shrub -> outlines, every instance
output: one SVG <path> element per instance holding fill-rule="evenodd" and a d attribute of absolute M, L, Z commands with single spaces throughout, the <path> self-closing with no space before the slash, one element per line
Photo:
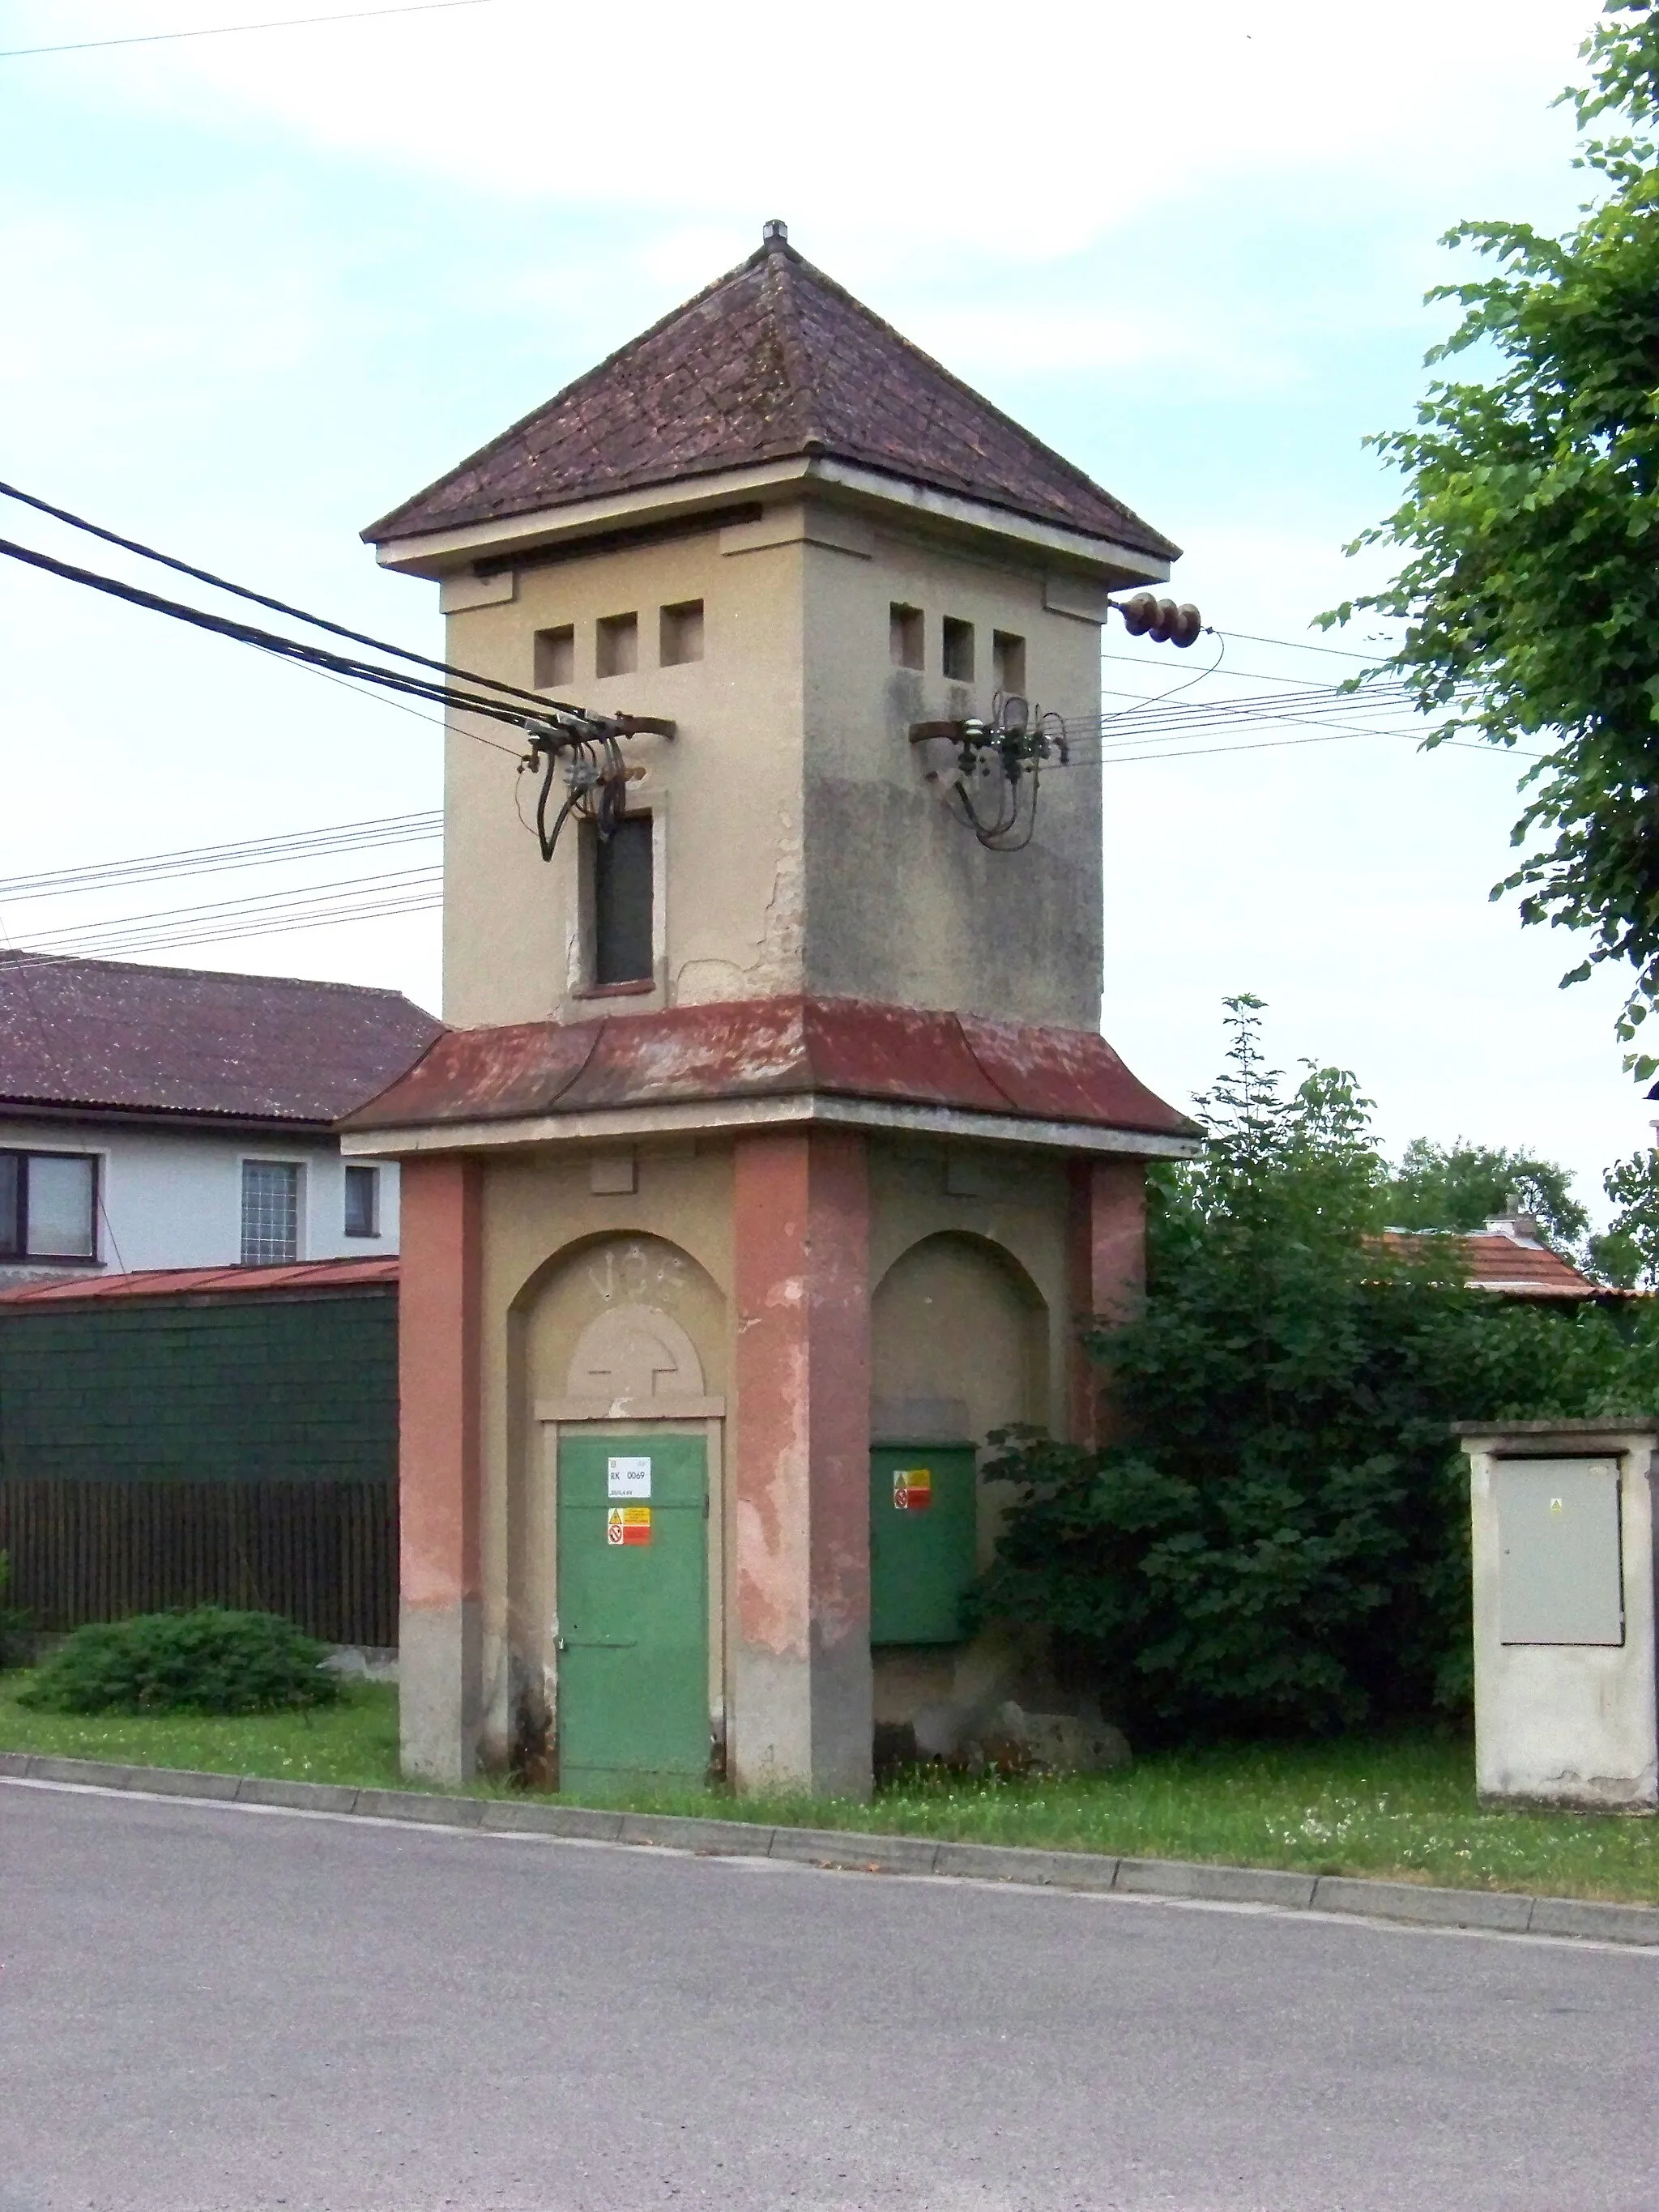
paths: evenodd
<path fill-rule="evenodd" d="M 1467 1707 L 1470 1675 L 1468 1469 L 1449 1429 L 1459 1419 L 1643 1412 L 1659 1404 L 1659 1329 L 1650 1319 L 1526 1309 L 1445 1278 L 1444 1254 L 1404 1261 L 1376 1240 L 1389 1204 L 1386 1168 L 1370 1140 L 1367 1104 L 1344 1071 L 1311 1068 L 1290 1096 L 1259 1054 L 1256 1002 L 1238 1000 L 1229 1074 L 1204 1102 L 1211 1142 L 1201 1163 L 1154 1173 L 1148 1302 L 1142 1317 L 1093 1340 L 1113 1383 L 1121 1434 L 1099 1452 L 1010 1431 L 987 1475 L 1014 1484 L 1014 1499 L 979 1601 L 984 1616 L 1049 1630 L 1057 1661 L 1143 1740 L 1323 1730 Z"/>
<path fill-rule="evenodd" d="M 87 1625 L 71 1634 L 21 1694 L 20 1702 L 43 1709 L 69 1712 L 190 1711 L 205 1713 L 239 1714 L 332 1703 L 339 1695 L 338 1678 L 321 1665 L 326 1648 L 281 1617 L 208 1606 L 187 1611 L 137 1616 L 116 1623 Z"/>

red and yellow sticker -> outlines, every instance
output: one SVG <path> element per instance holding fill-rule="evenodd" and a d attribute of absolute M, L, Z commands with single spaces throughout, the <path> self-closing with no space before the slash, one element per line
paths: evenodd
<path fill-rule="evenodd" d="M 648 1506 L 630 1505 L 610 1508 L 607 1514 L 606 1540 L 611 1546 L 648 1546 L 652 1540 L 652 1509 Z"/>
<path fill-rule="evenodd" d="M 896 1468 L 893 1472 L 893 1502 L 895 1510 L 902 1511 L 918 1511 L 930 1508 L 933 1502 L 933 1480 L 931 1469 L 927 1468 Z"/>

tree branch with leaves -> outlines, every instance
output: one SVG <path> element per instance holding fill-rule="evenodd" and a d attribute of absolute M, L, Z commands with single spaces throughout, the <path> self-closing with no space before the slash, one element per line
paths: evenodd
<path fill-rule="evenodd" d="M 1437 717 L 1430 747 L 1462 731 L 1504 747 L 1539 740 L 1547 755 L 1521 779 L 1525 806 L 1512 834 L 1520 861 L 1492 896 L 1519 890 L 1523 921 L 1583 932 L 1589 949 L 1562 980 L 1576 982 L 1603 962 L 1627 963 L 1636 974 L 1619 1032 L 1632 1042 L 1659 994 L 1659 14 L 1652 0 L 1612 0 L 1583 49 L 1590 82 L 1569 92 L 1582 138 L 1577 161 L 1597 191 L 1571 233 L 1554 239 L 1526 224 L 1471 221 L 1443 240 L 1486 257 L 1492 274 L 1435 289 L 1430 301 L 1455 301 L 1463 318 L 1427 365 L 1492 359 L 1492 373 L 1464 380 L 1438 376 L 1419 406 L 1415 426 L 1368 441 L 1406 477 L 1407 495 L 1395 512 L 1348 549 L 1390 546 L 1406 557 L 1391 583 L 1322 617 L 1328 627 L 1364 610 L 1405 623 L 1404 641 L 1377 672 L 1403 679 L 1421 710 Z M 1630 1063 L 1643 1080 L 1659 1071 L 1659 1057 L 1633 1051 Z"/>

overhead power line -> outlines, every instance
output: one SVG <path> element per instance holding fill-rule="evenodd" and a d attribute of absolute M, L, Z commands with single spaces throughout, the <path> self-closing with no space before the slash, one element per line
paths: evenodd
<path fill-rule="evenodd" d="M 45 952 L 70 952 L 84 956 L 270 932 L 274 929 L 314 926 L 366 912 L 400 910 L 411 897 L 433 904 L 441 898 L 441 869 L 429 866 L 335 880 L 305 889 L 270 892 L 34 932 L 18 942 L 21 950 Z"/>
<path fill-rule="evenodd" d="M 237 583 L 97 524 L 1 480 L 0 495 L 53 518 L 78 531 L 226 592 L 345 640 L 524 702 L 543 713 L 560 704 L 541 694 L 434 659 L 356 630 Z M 92 580 L 95 572 L 62 571 L 82 581 Z M 177 603 L 146 601 L 161 611 L 175 611 Z"/>
<path fill-rule="evenodd" d="M 410 15 L 489 4 L 493 0 L 410 0 L 410 4 L 141 34 L 0 51 L 0 59 L 15 58 L 225 36 Z"/>
<path fill-rule="evenodd" d="M 131 882 L 167 879 L 279 864 L 391 845 L 433 841 L 442 835 L 442 812 L 432 811 L 323 827 L 313 830 L 190 848 L 77 868 L 61 869 L 0 880 L 0 905 L 94 893 Z"/>

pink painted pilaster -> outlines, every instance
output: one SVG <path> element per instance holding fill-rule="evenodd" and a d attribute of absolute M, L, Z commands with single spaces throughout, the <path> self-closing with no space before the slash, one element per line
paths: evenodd
<path fill-rule="evenodd" d="M 733 1483 L 732 1760 L 740 1789 L 777 1784 L 827 1794 L 869 1791 L 872 1728 L 869 1619 L 869 1196 L 865 1139 L 855 1132 L 811 1130 L 747 1134 L 736 1140 L 734 1211 L 737 1328 L 734 1365 Z"/>
<path fill-rule="evenodd" d="M 399 1297 L 400 1691 L 402 1759 L 405 1772 L 451 1782 L 469 1778 L 475 1765 L 480 1699 L 481 1554 L 480 1540 L 480 1339 L 482 1170 L 477 1160 L 416 1155 L 401 1163 Z"/>
<path fill-rule="evenodd" d="M 1146 1292 L 1146 1168 L 1141 1159 L 1075 1158 L 1068 1166 L 1068 1233 L 1069 1293 L 1073 1327 L 1070 1352 L 1070 1414 L 1073 1441 L 1091 1443 L 1105 1442 L 1112 1425 L 1109 1387 L 1081 1344 L 1081 1334 L 1094 1327 L 1128 1320 L 1139 1311 Z"/>

